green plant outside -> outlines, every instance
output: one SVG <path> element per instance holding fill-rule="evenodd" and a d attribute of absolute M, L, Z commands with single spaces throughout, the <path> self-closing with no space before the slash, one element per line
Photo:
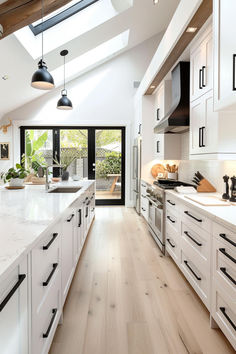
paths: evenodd
<path fill-rule="evenodd" d="M 104 160 L 97 160 L 96 165 L 96 177 L 101 178 L 105 178 L 107 179 L 109 174 L 121 174 L 121 153 L 115 152 L 108 152 L 110 153 L 106 153 L 105 158 Z"/>
<path fill-rule="evenodd" d="M 38 150 L 42 149 L 48 138 L 48 133 L 47 131 L 45 132 L 36 139 L 34 137 L 34 130 L 27 130 L 25 133 L 25 154 L 23 154 L 22 159 L 22 163 L 26 164 L 27 168 L 32 169 L 37 173 L 38 169 L 40 166 L 46 169 L 47 165 L 45 158 L 43 157 L 43 153 Z"/>

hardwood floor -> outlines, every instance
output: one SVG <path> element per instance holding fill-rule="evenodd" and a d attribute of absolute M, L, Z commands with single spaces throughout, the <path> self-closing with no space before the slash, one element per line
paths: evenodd
<path fill-rule="evenodd" d="M 171 259 L 162 255 L 147 230 L 145 223 L 142 218 L 137 215 L 133 209 L 122 207 L 97 207 L 95 220 L 92 227 L 74 278 L 64 309 L 64 320 L 63 325 L 59 325 L 49 354 L 164 354 L 168 353 L 175 354 L 222 354 L 235 353 L 220 330 L 212 330 L 209 325 L 209 313 Z"/>

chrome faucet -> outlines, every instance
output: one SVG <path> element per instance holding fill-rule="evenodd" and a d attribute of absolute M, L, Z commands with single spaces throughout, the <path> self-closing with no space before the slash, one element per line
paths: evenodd
<path fill-rule="evenodd" d="M 51 167 L 55 167 L 62 168 L 65 166 L 63 165 L 57 164 L 53 164 L 46 167 L 46 179 L 45 188 L 47 192 L 50 188 L 50 183 L 48 178 L 49 176 L 49 168 Z"/>

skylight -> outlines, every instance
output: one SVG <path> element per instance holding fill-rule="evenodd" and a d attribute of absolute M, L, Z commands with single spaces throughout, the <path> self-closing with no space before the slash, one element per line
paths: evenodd
<path fill-rule="evenodd" d="M 98 1 L 100 0 L 75 0 L 73 1 L 72 1 L 68 4 L 64 6 L 53 12 L 47 16 L 44 17 L 44 23 L 40 20 L 37 21 L 30 25 L 29 27 L 34 34 L 35 35 L 41 34 L 43 30 L 47 30 L 72 16 Z"/>
<path fill-rule="evenodd" d="M 127 30 L 114 37 L 91 50 L 76 58 L 72 60 L 66 64 L 66 79 L 67 81 L 77 77 L 87 71 L 104 62 L 109 59 L 116 54 L 117 54 L 128 45 L 129 35 L 129 30 Z M 61 84 L 61 80 L 63 73 L 63 65 L 51 72 L 56 82 Z"/>
<path fill-rule="evenodd" d="M 46 54 L 56 49 L 88 32 L 109 20 L 131 6 L 130 0 L 99 0 L 94 3 L 83 10 L 70 17 L 45 31 L 44 36 L 44 53 Z M 17 38 L 33 58 L 35 60 L 41 56 L 41 36 L 35 36 L 29 28 L 29 26 L 27 26 L 14 33 Z"/>

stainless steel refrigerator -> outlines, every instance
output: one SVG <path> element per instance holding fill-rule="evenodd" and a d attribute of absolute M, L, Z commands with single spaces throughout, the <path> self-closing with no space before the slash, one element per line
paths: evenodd
<path fill-rule="evenodd" d="M 139 137 L 135 139 L 133 147 L 133 191 L 135 204 L 135 208 L 138 214 L 140 214 L 141 210 L 141 189 L 141 159 L 142 143 L 142 139 L 143 138 Z"/>

